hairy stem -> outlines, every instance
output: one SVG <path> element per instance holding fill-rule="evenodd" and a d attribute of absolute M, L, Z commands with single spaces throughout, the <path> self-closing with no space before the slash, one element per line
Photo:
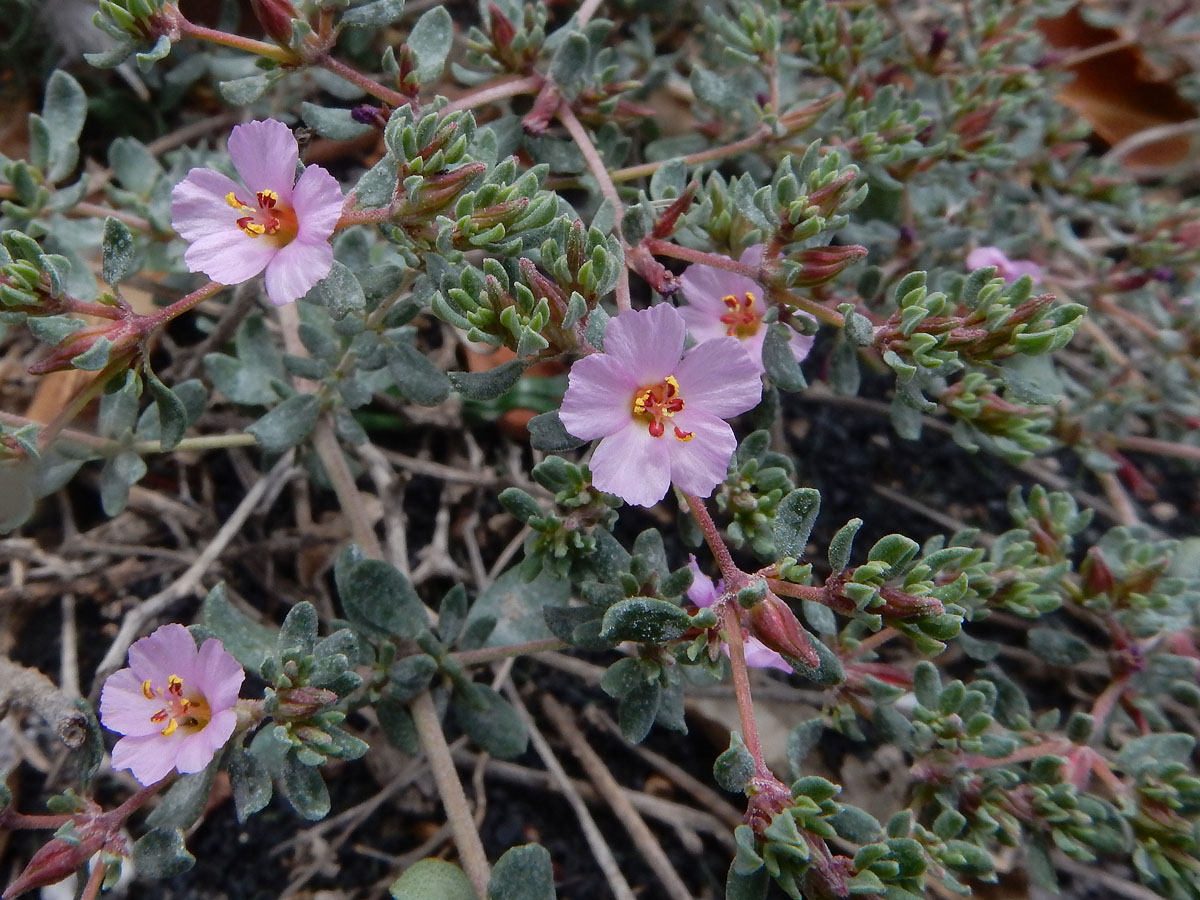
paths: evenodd
<path fill-rule="evenodd" d="M 466 95 L 448 104 L 440 110 L 439 114 L 444 116 L 458 111 L 475 108 L 497 101 L 524 94 L 537 93 L 541 88 L 545 80 L 542 75 L 532 75 L 498 82 L 490 86 Z"/>
<path fill-rule="evenodd" d="M 723 539 L 717 526 L 708 511 L 702 499 L 686 493 L 684 495 L 691 511 L 703 533 L 706 542 L 717 561 L 728 589 L 737 591 L 746 580 L 746 575 L 733 561 L 729 550 Z"/>
<path fill-rule="evenodd" d="M 624 248 L 628 246 L 620 232 L 620 224 L 623 208 L 619 194 L 599 153 L 583 125 L 579 121 L 568 103 L 564 100 L 560 104 L 557 111 L 557 116 L 582 152 L 591 173 L 596 180 L 603 195 L 614 207 L 617 232 Z M 619 312 L 631 309 L 631 298 L 627 267 L 623 266 L 616 288 L 616 300 Z"/>
<path fill-rule="evenodd" d="M 742 628 L 735 601 L 725 600 L 721 604 L 719 613 L 722 631 L 728 646 L 734 690 L 742 729 L 742 738 L 754 761 L 756 775 L 765 778 L 774 778 L 764 759 L 756 722 L 745 654 Z"/>
<path fill-rule="evenodd" d="M 556 638 L 547 638 L 520 643 L 455 652 L 451 655 L 463 666 L 481 665 L 509 658 L 567 649 L 568 645 Z"/>
<path fill-rule="evenodd" d="M 464 870 L 480 898 L 486 897 L 490 871 L 490 866 L 476 828 L 471 810 L 442 730 L 432 697 L 428 691 L 423 691 L 412 703 L 410 708 L 421 745 L 429 762 L 439 794 L 442 800 Z"/>
<path fill-rule="evenodd" d="M 293 53 L 273 44 L 201 26 L 191 22 L 179 15 L 176 20 L 181 32 L 186 36 L 241 50 L 276 61 L 284 65 L 295 65 L 300 62 Z"/>
<path fill-rule="evenodd" d="M 405 95 L 384 86 L 331 56 L 325 55 L 317 60 L 318 65 L 361 89 L 369 95 L 393 107 L 400 107 L 409 103 L 410 99 Z"/>

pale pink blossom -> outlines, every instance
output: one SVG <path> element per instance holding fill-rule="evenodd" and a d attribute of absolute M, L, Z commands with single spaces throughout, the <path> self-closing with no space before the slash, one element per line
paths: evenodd
<path fill-rule="evenodd" d="M 700 570 L 694 556 L 689 558 L 689 567 L 693 574 L 693 581 L 687 592 L 688 599 L 699 608 L 707 608 L 717 601 L 724 592 L 724 581 L 719 581 L 715 583 Z M 747 665 L 756 668 L 774 668 L 790 673 L 794 670 L 779 653 L 767 647 L 757 638 L 743 631 L 743 646 Z M 728 655 L 728 645 L 722 642 L 722 647 Z"/>
<path fill-rule="evenodd" d="M 999 248 L 992 246 L 981 246 L 971 251 L 966 258 L 967 269 L 972 270 L 990 266 L 996 268 L 998 276 L 1008 283 L 1014 282 L 1023 276 L 1028 275 L 1036 282 L 1041 280 L 1041 267 L 1031 260 L 1025 259 L 1012 260 Z"/>
<path fill-rule="evenodd" d="M 754 407 L 761 398 L 761 380 L 740 341 L 727 337 L 700 343 L 684 354 L 686 327 L 678 311 L 667 303 L 647 310 L 627 310 L 609 322 L 603 350 L 574 363 L 559 415 L 567 431 L 581 440 L 601 439 L 590 462 L 594 486 L 635 505 L 651 506 L 663 498 L 672 482 L 689 494 L 706 498 L 724 478 L 737 441 L 726 420 Z"/>
<path fill-rule="evenodd" d="M 762 350 L 767 328 L 762 321 L 766 311 L 761 285 L 743 275 L 703 264 L 694 264 L 687 267 L 680 277 L 683 294 L 688 303 L 679 309 L 692 336 L 699 344 L 715 338 L 731 336 L 741 341 L 758 372 L 763 373 Z M 815 342 L 813 336 L 793 333 L 789 343 L 793 354 L 798 362 L 806 358 Z M 740 263 L 758 267 L 762 260 L 763 245 L 750 246 L 741 256 Z"/>
<path fill-rule="evenodd" d="M 172 193 L 172 225 L 190 245 L 183 257 L 190 271 L 201 272 L 220 284 L 237 284 L 265 271 L 267 297 L 278 306 L 300 299 L 332 270 L 333 254 L 329 241 L 342 212 L 343 197 L 337 180 L 320 166 L 308 165 L 297 181 L 298 146 L 290 129 L 283 123 L 269 118 L 234 127 L 227 143 L 231 159 L 243 185 L 210 168 L 193 168 Z"/>
<path fill-rule="evenodd" d="M 218 640 L 209 638 L 198 650 L 190 632 L 180 624 L 167 624 L 131 645 L 128 655 L 129 666 L 114 673 L 105 681 L 100 700 L 100 718 L 105 727 L 123 735 L 112 751 L 113 769 L 129 769 L 143 786 L 158 782 L 174 769 L 184 774 L 202 771 L 233 734 L 238 718 L 234 708 L 245 672 Z"/>

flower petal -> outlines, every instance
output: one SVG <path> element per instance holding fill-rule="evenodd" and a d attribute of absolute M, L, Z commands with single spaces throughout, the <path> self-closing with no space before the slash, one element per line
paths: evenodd
<path fill-rule="evenodd" d="M 669 487 L 671 466 L 666 438 L 653 438 L 645 427 L 631 422 L 622 429 L 603 438 L 594 453 L 589 464 L 593 477 L 593 483 L 599 490 L 615 494 L 629 504 L 643 506 L 652 506 L 664 497 Z"/>
<path fill-rule="evenodd" d="M 281 306 L 299 299 L 307 294 L 309 290 L 330 273 L 333 261 L 332 246 L 324 239 L 311 243 L 297 238 L 277 252 L 267 265 L 265 274 L 267 295 L 273 304 Z"/>
<path fill-rule="evenodd" d="M 149 736 L 125 737 L 119 740 L 112 750 L 111 764 L 114 770 L 130 769 L 135 779 L 144 786 L 152 785 L 166 776 L 175 766 L 175 757 L 174 748 L 168 740 L 156 734 Z"/>
<path fill-rule="evenodd" d="M 789 340 L 789 346 L 797 362 L 801 362 L 807 358 L 813 347 L 815 342 L 815 335 L 807 335 L 795 332 Z"/>
<path fill-rule="evenodd" d="M 686 411 L 697 410 L 722 418 L 733 417 L 754 407 L 761 398 L 761 384 L 758 371 L 740 341 L 731 336 L 707 341 L 692 348 L 675 370 L 680 395 L 686 404 Z M 761 348 L 759 354 L 761 365 Z"/>
<path fill-rule="evenodd" d="M 736 448 L 737 442 L 730 426 L 721 419 L 704 411 L 689 407 L 674 417 L 674 424 L 682 430 L 693 433 L 691 440 L 681 441 L 675 438 L 670 429 L 662 441 L 669 442 L 670 466 L 670 480 L 682 490 L 698 497 L 709 497 L 715 486 L 722 482 L 726 476 L 729 462 Z"/>
<path fill-rule="evenodd" d="M 243 214 L 229 205 L 225 197 L 231 192 L 243 202 L 248 199 L 246 190 L 224 174 L 208 168 L 192 168 L 184 179 L 173 188 L 171 204 L 172 226 L 181 237 L 188 241 L 194 241 L 210 234 L 237 231 L 236 221 Z"/>
<path fill-rule="evenodd" d="M 176 675 L 185 681 L 185 689 L 192 687 L 189 683 L 193 680 L 197 655 L 196 645 L 190 633 L 183 625 L 173 623 L 159 627 L 152 634 L 133 643 L 128 652 L 130 668 L 139 681 L 151 680 L 156 687 L 164 686 L 169 675 Z"/>
<path fill-rule="evenodd" d="M 728 336 L 728 326 L 719 319 L 727 311 L 723 304 L 717 309 L 711 309 L 700 304 L 689 303 L 678 309 L 686 324 L 687 329 L 697 343 L 702 343 L 706 341 Z"/>
<path fill-rule="evenodd" d="M 690 602 L 701 608 L 706 608 L 712 605 L 721 595 L 713 581 L 700 570 L 694 555 L 690 555 L 688 564 L 693 574 L 693 583 L 687 590 L 686 595 Z"/>
<path fill-rule="evenodd" d="M 637 382 L 619 360 L 606 354 L 594 354 L 574 362 L 570 370 L 568 387 L 564 395 L 559 415 L 564 426 L 569 433 L 582 440 L 591 440 L 611 434 L 631 423 L 633 396 L 639 386 Z"/>
<path fill-rule="evenodd" d="M 605 335 L 604 352 L 619 361 L 628 374 L 638 385 L 647 386 L 659 382 L 672 373 L 682 354 L 687 327 L 678 311 L 667 302 L 645 310 L 627 310 L 610 321 Z"/>
<path fill-rule="evenodd" d="M 313 243 L 329 240 L 340 217 L 344 200 L 339 183 L 328 171 L 318 165 L 309 165 L 296 183 L 292 198 L 292 206 L 297 216 L 298 228 L 297 240 Z"/>
<path fill-rule="evenodd" d="M 245 676 L 243 668 L 232 655 L 225 650 L 221 642 L 216 639 L 209 639 L 204 642 L 199 651 L 195 672 L 195 686 L 204 696 L 214 714 L 218 711 L 231 708 L 238 699 L 238 693 Z"/>
<path fill-rule="evenodd" d="M 260 273 L 279 251 L 278 246 L 265 239 L 251 237 L 232 225 L 227 232 L 209 234 L 196 239 L 185 252 L 184 259 L 190 271 L 203 273 L 213 280 L 222 284 L 238 284 Z"/>
<path fill-rule="evenodd" d="M 281 203 L 290 206 L 298 161 L 298 146 L 291 129 L 279 120 L 269 119 L 244 123 L 233 128 L 228 141 L 228 148 L 233 165 L 251 193 L 271 190 L 277 193 Z"/>
<path fill-rule="evenodd" d="M 237 719 L 236 713 L 231 710 L 226 710 L 215 715 L 204 729 L 184 737 L 174 749 L 175 765 L 179 772 L 185 774 L 199 772 L 205 768 L 233 733 Z"/>
<path fill-rule="evenodd" d="M 971 270 L 992 266 L 1002 270 L 1010 264 L 1010 260 L 1005 253 L 995 246 L 982 246 L 971 250 L 966 259 L 967 268 Z"/>
<path fill-rule="evenodd" d="M 779 653 L 767 647 L 756 638 L 747 635 L 744 644 L 744 652 L 747 665 L 756 668 L 775 668 L 788 673 L 793 672 L 792 668 Z"/>
<path fill-rule="evenodd" d="M 149 699 L 143 693 L 141 681 L 130 668 L 124 668 L 112 674 L 105 680 L 100 699 L 100 717 L 104 727 L 119 734 L 131 736 L 144 736 L 159 733 L 163 725 L 151 722 L 151 717 L 164 707 L 160 698 Z"/>

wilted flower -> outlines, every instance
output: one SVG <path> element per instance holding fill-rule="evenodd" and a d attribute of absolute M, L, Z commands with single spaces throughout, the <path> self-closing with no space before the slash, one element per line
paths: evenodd
<path fill-rule="evenodd" d="M 693 574 L 693 581 L 687 592 L 688 599 L 699 608 L 707 608 L 717 601 L 724 592 L 724 584 L 721 580 L 714 584 L 711 578 L 702 573 L 693 555 L 688 562 Z M 759 668 L 774 668 L 790 673 L 793 669 L 780 654 L 769 648 L 752 635 L 744 633 L 744 652 L 747 666 Z M 728 655 L 728 646 L 723 643 L 722 647 Z"/>
<path fill-rule="evenodd" d="M 754 407 L 761 397 L 761 380 L 741 344 L 736 339 L 724 337 L 699 344 L 684 355 L 685 324 L 678 311 L 667 303 L 644 311 L 625 311 L 608 323 L 604 350 L 574 363 L 559 415 L 567 431 L 581 440 L 602 439 L 591 460 L 594 486 L 635 505 L 650 506 L 662 499 L 672 482 L 689 494 L 706 498 L 724 478 L 737 441 L 725 420 Z"/>
<path fill-rule="evenodd" d="M 973 270 L 990 266 L 996 267 L 998 276 L 1011 283 L 1028 274 L 1035 282 L 1041 280 L 1041 270 L 1038 264 L 1030 260 L 1024 259 L 1012 260 L 999 248 L 992 246 L 983 246 L 972 250 L 968 255 L 966 261 L 968 269 Z"/>
<path fill-rule="evenodd" d="M 282 305 L 299 299 L 332 270 L 333 255 L 329 240 L 340 217 L 343 199 L 338 181 L 320 166 L 308 165 L 297 181 L 298 147 L 291 130 L 281 122 L 269 119 L 235 126 L 228 141 L 229 155 L 245 187 L 213 169 L 193 168 L 172 193 L 172 223 L 176 231 L 191 244 L 184 257 L 189 269 L 223 284 L 237 284 L 265 271 L 267 296 L 275 305 Z"/>
<path fill-rule="evenodd" d="M 178 624 L 168 624 L 134 643 L 128 651 L 129 667 L 115 672 L 105 682 L 100 699 L 100 717 L 106 728 L 123 735 L 113 749 L 112 762 L 114 769 L 129 769 L 142 785 L 154 784 L 174 769 L 186 774 L 203 770 L 233 733 L 238 717 L 233 709 L 245 672 L 217 639 L 207 639 L 198 650 L 189 630 Z"/>
<path fill-rule="evenodd" d="M 687 304 L 679 309 L 693 338 L 699 343 L 729 335 L 741 341 L 758 372 L 763 372 L 762 349 L 767 330 L 761 321 L 766 311 L 761 285 L 742 275 L 702 264 L 694 264 L 687 267 L 679 278 Z M 802 361 L 812 349 L 814 337 L 795 333 L 790 340 L 791 349 L 797 361 Z M 758 266 L 761 262 L 764 247 L 760 244 L 748 248 L 739 259 L 744 264 Z"/>

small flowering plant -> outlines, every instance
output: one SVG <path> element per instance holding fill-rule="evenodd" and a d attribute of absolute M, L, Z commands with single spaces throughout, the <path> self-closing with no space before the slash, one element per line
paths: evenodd
<path fill-rule="evenodd" d="M 172 225 L 190 245 L 184 255 L 188 268 L 223 284 L 237 284 L 264 272 L 268 297 L 276 306 L 294 302 L 330 273 L 334 256 L 329 242 L 342 211 L 343 196 L 338 181 L 319 165 L 307 165 L 297 180 L 298 146 L 291 130 L 283 122 L 270 119 L 235 126 L 228 140 L 229 156 L 243 184 L 211 168 L 194 168 L 173 190 L 171 207 Z"/>
<path fill-rule="evenodd" d="M 671 483 L 697 497 L 708 497 L 724 477 L 737 443 L 732 430 L 725 421 L 752 408 L 761 398 L 761 383 L 754 365 L 739 341 L 728 336 L 705 342 L 684 353 L 685 323 L 679 312 L 667 303 L 644 310 L 628 310 L 609 322 L 604 352 L 580 359 L 572 368 L 559 416 L 568 432 L 581 440 L 601 439 L 591 459 L 594 486 L 635 505 L 650 506 L 663 499 Z"/>
<path fill-rule="evenodd" d="M 142 785 L 153 785 L 174 770 L 184 774 L 202 771 L 231 737 L 238 721 L 235 706 L 245 674 L 241 665 L 224 648 L 220 640 L 209 638 L 197 649 L 191 634 L 182 624 L 167 624 L 134 643 L 128 651 L 129 666 L 112 674 L 102 687 L 99 716 L 104 727 L 123 735 L 113 749 L 112 762 L 114 769 L 129 769 Z"/>
<path fill-rule="evenodd" d="M 741 340 L 756 370 L 763 373 L 762 352 L 767 327 L 762 320 L 766 312 L 762 286 L 744 275 L 698 262 L 687 267 L 679 278 L 686 303 L 679 308 L 689 333 L 699 343 L 727 336 Z M 814 337 L 795 332 L 789 340 L 789 347 L 797 362 L 803 361 L 812 349 Z M 738 261 L 745 265 L 756 266 L 761 264 L 764 248 L 760 243 L 745 250 Z"/>
<path fill-rule="evenodd" d="M 1030 276 L 1036 283 L 1042 279 L 1041 267 L 1034 261 L 1026 259 L 1011 259 L 996 246 L 981 246 L 971 250 L 966 259 L 967 267 L 972 270 L 988 267 L 995 267 L 997 275 L 1005 281 L 1011 283 L 1026 275 Z"/>

